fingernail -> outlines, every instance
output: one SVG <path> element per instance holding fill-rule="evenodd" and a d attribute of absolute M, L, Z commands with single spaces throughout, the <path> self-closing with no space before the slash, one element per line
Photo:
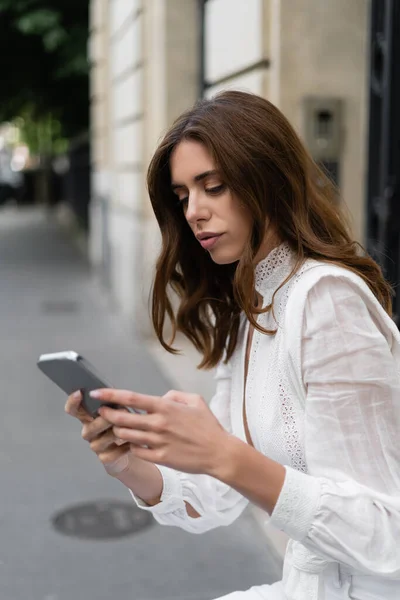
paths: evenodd
<path fill-rule="evenodd" d="M 125 441 L 119 438 L 117 438 L 115 444 L 116 442 L 116 445 L 120 446 L 124 444 L 125 442 Z"/>
<path fill-rule="evenodd" d="M 95 398 L 100 398 L 101 396 L 101 392 L 98 390 L 94 390 L 89 393 L 90 397 Z"/>
<path fill-rule="evenodd" d="M 79 390 L 73 393 L 73 398 L 76 399 L 80 399 L 81 395 L 81 393 Z"/>

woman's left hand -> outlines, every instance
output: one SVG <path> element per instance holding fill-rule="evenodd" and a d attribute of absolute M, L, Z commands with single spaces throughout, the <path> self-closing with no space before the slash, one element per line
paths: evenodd
<path fill-rule="evenodd" d="M 145 410 L 146 414 L 135 414 L 102 406 L 98 413 L 111 424 L 116 438 L 131 443 L 131 452 L 140 458 L 156 464 L 164 465 L 183 472 L 215 475 L 218 467 L 225 458 L 230 435 L 220 424 L 201 396 L 177 391 L 171 391 L 161 397 L 140 394 L 130 391 L 111 389 L 96 390 L 95 398 L 108 403 L 114 403 L 123 407 Z"/>

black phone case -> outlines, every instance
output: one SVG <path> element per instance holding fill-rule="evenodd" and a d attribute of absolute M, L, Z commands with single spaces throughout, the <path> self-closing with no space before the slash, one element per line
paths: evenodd
<path fill-rule="evenodd" d="M 96 389 L 107 388 L 112 387 L 96 374 L 94 367 L 79 355 L 76 360 L 65 358 L 59 358 L 52 360 L 39 361 L 37 364 L 40 370 L 68 395 L 76 391 L 81 390 L 83 397 L 82 405 L 91 416 L 96 416 L 101 405 L 108 405 L 89 396 L 89 392 Z M 114 404 L 108 404 L 113 408 L 119 408 Z"/>

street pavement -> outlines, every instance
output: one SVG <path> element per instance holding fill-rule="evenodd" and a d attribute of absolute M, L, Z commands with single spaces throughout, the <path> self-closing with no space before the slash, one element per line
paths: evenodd
<path fill-rule="evenodd" d="M 67 236 L 38 209 L 5 209 L 0 212 L 0 372 L 2 413 L 0 422 L 0 600 L 107 600 L 118 598 L 137 600 L 207 600 L 261 583 L 270 583 L 280 578 L 282 565 L 248 510 L 233 526 L 200 535 L 192 535 L 173 527 L 163 527 L 154 522 L 147 528 L 128 536 L 103 540 L 85 539 L 64 535 L 53 528 L 52 519 L 59 512 L 87 502 L 116 501 L 132 506 L 129 493 L 120 483 L 107 476 L 88 446 L 80 437 L 80 425 L 64 413 L 65 396 L 37 368 L 36 361 L 41 353 L 68 350 L 80 351 L 114 385 L 156 394 L 166 392 L 171 386 L 148 353 L 144 344 L 110 307 L 105 294 L 95 282 L 86 262 Z"/>

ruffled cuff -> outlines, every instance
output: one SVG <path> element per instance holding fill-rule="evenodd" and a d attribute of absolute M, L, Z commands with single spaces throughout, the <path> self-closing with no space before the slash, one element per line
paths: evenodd
<path fill-rule="evenodd" d="M 182 487 L 179 473 L 176 471 L 167 467 L 156 465 L 160 472 L 163 480 L 163 487 L 160 502 L 153 506 L 147 505 L 142 499 L 137 496 L 129 489 L 133 499 L 139 508 L 146 510 L 154 514 L 165 514 L 182 510 L 186 512 L 185 505 L 182 496 Z"/>
<path fill-rule="evenodd" d="M 303 540 L 307 535 L 314 520 L 320 504 L 321 494 L 321 485 L 319 479 L 306 474 L 285 465 L 286 473 L 284 484 L 270 519 L 270 523 L 293 539 L 299 541 Z"/>

